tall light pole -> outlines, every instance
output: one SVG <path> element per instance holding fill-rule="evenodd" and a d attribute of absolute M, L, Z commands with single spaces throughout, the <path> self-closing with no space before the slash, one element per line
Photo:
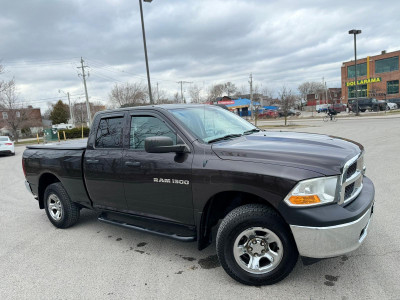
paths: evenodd
<path fill-rule="evenodd" d="M 359 116 L 359 112 L 358 97 L 358 93 L 357 74 L 357 59 L 356 40 L 356 36 L 357 34 L 361 34 L 361 30 L 352 29 L 347 33 L 355 35 L 354 36 L 354 46 L 355 64 L 355 89 L 356 107 L 356 115 Z"/>
<path fill-rule="evenodd" d="M 142 0 L 138 0 L 140 1 L 139 2 L 141 18 L 142 31 L 144 48 L 145 56 L 146 68 L 147 74 L 148 86 L 149 94 L 150 104 L 154 104 L 153 103 L 151 88 L 150 76 L 149 69 L 148 61 L 147 50 L 146 42 L 145 31 L 143 16 L 142 1 Z M 152 0 L 143 0 L 144 2 L 152 2 Z"/>

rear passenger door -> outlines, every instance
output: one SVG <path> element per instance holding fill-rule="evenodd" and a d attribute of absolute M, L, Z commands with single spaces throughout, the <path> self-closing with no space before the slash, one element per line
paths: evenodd
<path fill-rule="evenodd" d="M 128 210 L 132 213 L 179 223 L 191 225 L 194 223 L 193 214 L 191 171 L 193 156 L 193 152 L 185 154 L 167 153 L 147 153 L 144 149 L 144 142 L 145 138 L 155 136 L 168 136 L 176 143 L 185 143 L 190 147 L 190 142 L 182 140 L 182 136 L 172 124 L 160 114 L 152 112 L 137 111 L 129 116 L 130 120 L 129 125 L 130 130 L 129 137 L 129 147 L 125 150 L 124 161 L 124 165 L 125 193 L 127 201 Z"/>
<path fill-rule="evenodd" d="M 95 136 L 90 137 L 88 148 L 85 153 L 85 156 L 83 161 L 86 186 L 90 197 L 95 207 L 116 210 L 125 210 L 127 207 L 124 193 L 123 174 L 123 127 L 125 123 L 124 113 L 108 114 L 100 115 L 95 121 L 93 128 L 97 128 L 96 133 L 91 133 Z"/>

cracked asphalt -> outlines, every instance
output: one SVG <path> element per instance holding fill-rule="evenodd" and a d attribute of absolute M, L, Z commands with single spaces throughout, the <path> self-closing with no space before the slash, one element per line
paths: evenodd
<path fill-rule="evenodd" d="M 367 173 L 376 186 L 376 202 L 371 230 L 363 245 L 356 251 L 340 257 L 324 260 L 305 267 L 299 260 L 293 272 L 283 281 L 272 286 L 250 287 L 239 284 L 226 275 L 216 259 L 215 244 L 200 252 L 194 243 L 184 243 L 97 222 L 97 213 L 83 209 L 80 222 L 70 229 L 62 230 L 53 227 L 32 196 L 26 191 L 21 166 L 21 157 L 24 147 L 16 147 L 16 157 L 0 156 L 0 299 L 204 299 L 264 299 L 268 298 L 285 299 L 400 299 L 400 287 L 398 280 L 400 272 L 400 220 L 399 216 L 400 206 L 399 196 L 400 192 L 400 117 L 393 116 L 378 118 L 352 118 L 335 122 L 301 121 L 302 127 L 288 130 L 328 134 L 348 138 L 365 145 Z"/>

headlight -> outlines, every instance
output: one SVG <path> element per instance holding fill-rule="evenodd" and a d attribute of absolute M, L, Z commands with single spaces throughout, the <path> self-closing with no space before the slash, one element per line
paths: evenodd
<path fill-rule="evenodd" d="M 284 201 L 290 206 L 307 206 L 318 205 L 328 203 L 335 201 L 337 193 L 337 188 L 339 176 L 333 176 L 331 177 L 324 177 L 306 180 L 299 182 L 294 188 L 286 197 Z"/>

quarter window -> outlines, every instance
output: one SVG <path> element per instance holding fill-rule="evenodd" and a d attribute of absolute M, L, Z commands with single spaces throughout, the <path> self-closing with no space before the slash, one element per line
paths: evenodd
<path fill-rule="evenodd" d="M 122 137 L 123 121 L 123 117 L 115 117 L 113 118 L 105 118 L 101 119 L 99 125 L 96 136 L 95 147 L 98 148 L 122 148 Z"/>
<path fill-rule="evenodd" d="M 395 80 L 393 81 L 388 81 L 387 84 L 387 94 L 395 94 L 399 93 L 399 80 Z"/>
<path fill-rule="evenodd" d="M 155 117 L 151 116 L 133 116 L 131 120 L 130 139 L 130 149 L 144 149 L 144 144 L 145 138 L 155 136 L 167 136 L 172 139 L 174 144 L 176 144 L 177 136 L 173 131 L 166 123 L 159 119 Z"/>
<path fill-rule="evenodd" d="M 399 57 L 397 56 L 389 58 L 375 61 L 375 73 L 380 73 L 389 72 L 397 70 L 399 70 Z"/>

